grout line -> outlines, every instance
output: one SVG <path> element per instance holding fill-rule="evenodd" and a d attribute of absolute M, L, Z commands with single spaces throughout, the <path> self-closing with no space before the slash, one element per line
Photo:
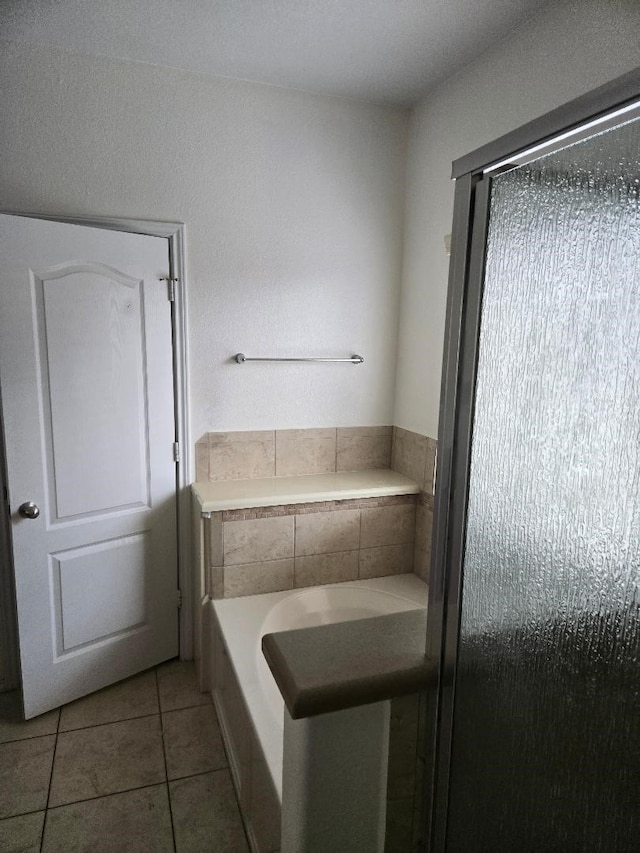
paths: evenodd
<path fill-rule="evenodd" d="M 428 438 L 425 444 L 425 462 L 422 481 L 421 487 L 421 491 L 426 493 L 427 491 L 426 487 L 427 481 L 427 471 L 429 463 L 430 451 Z"/>
<path fill-rule="evenodd" d="M 42 853 L 50 800 L 53 776 L 55 765 L 58 741 L 60 732 L 60 726 L 62 715 L 62 707 L 58 709 L 58 717 L 56 729 L 54 745 L 49 782 L 47 793 L 47 798 L 44 811 L 44 818 L 41 833 L 39 851 Z"/>
<path fill-rule="evenodd" d="M 296 555 L 295 559 L 302 559 L 325 556 L 330 556 L 340 554 L 352 553 L 361 549 L 357 547 L 355 548 L 345 548 L 335 551 L 327 551 L 315 552 L 311 554 L 300 554 Z"/>
<path fill-rule="evenodd" d="M 249 853 L 253 849 L 249 839 L 247 828 L 245 822 L 245 816 L 240 801 L 233 773 L 231 769 L 231 763 L 229 759 L 229 754 L 225 737 L 218 712 L 215 702 L 213 702 L 214 711 L 218 727 L 220 732 L 223 749 L 227 763 L 226 768 L 222 768 L 218 771 L 206 771 L 209 772 L 222 772 L 226 771 L 228 773 L 235 802 L 237 807 L 241 825 Z"/>
<path fill-rule="evenodd" d="M 169 714 L 173 714 L 188 710 L 192 710 L 195 708 L 203 708 L 212 706 L 213 703 L 210 701 L 205 702 L 200 702 L 195 704 L 191 704 L 183 706 L 176 708 L 170 708 L 162 712 L 161 711 L 161 716 L 165 716 Z M 207 695 L 206 693 L 201 695 Z"/>
<path fill-rule="evenodd" d="M 58 733 L 62 734 L 71 734 L 80 731 L 96 728 L 101 726 L 112 725 L 118 723 L 147 718 L 160 715 L 160 711 L 147 713 L 129 717 L 119 717 L 116 719 L 98 723 L 92 723 L 75 728 L 62 730 Z"/>
<path fill-rule="evenodd" d="M 277 455 L 277 430 L 273 430 L 274 452 L 274 477 L 278 476 Z"/>
<path fill-rule="evenodd" d="M 25 737 L 17 738 L 13 738 L 0 742 L 0 748 L 6 745 L 11 744 L 20 743 L 44 737 L 48 737 L 56 735 L 57 731 L 55 732 L 48 732 L 40 734 L 34 735 L 29 735 Z"/>
<path fill-rule="evenodd" d="M 298 515 L 294 513 L 294 525 L 293 548 L 293 588 L 295 589 L 297 585 L 296 570 L 296 563 L 297 557 L 296 550 L 297 528 L 297 523 Z"/>
<path fill-rule="evenodd" d="M 217 590 L 221 593 L 221 598 L 225 599 L 225 568 L 226 564 L 225 559 L 225 536 L 224 532 L 225 528 L 223 513 L 221 511 L 220 518 L 220 551 L 221 573 L 221 589 Z M 214 593 L 211 598 L 215 597 L 215 585 L 212 591 Z"/>
<path fill-rule="evenodd" d="M 189 773 L 168 779 L 168 783 L 170 784 L 192 778 L 207 775 L 211 773 L 225 772 L 226 771 L 231 772 L 228 763 L 220 767 L 212 768 L 194 773 Z"/>
<path fill-rule="evenodd" d="M 360 579 L 361 563 L 362 541 L 362 507 L 359 510 L 359 524 L 358 547 L 358 565 L 357 578 Z"/>
<path fill-rule="evenodd" d="M 177 850 L 173 815 L 171 799 L 171 792 L 169 786 L 164 731 L 159 688 L 158 672 L 156 666 L 155 673 L 156 689 L 158 705 L 160 712 L 160 723 L 162 746 L 163 760 L 165 775 L 165 782 L 171 827 L 173 846 L 174 851 Z"/>
<path fill-rule="evenodd" d="M 21 817 L 33 814 L 38 814 L 43 812 L 45 808 L 38 808 L 34 809 L 31 809 L 27 811 L 18 813 L 5 815 L 4 817 L 0 818 L 0 824 L 6 821 L 11 820 L 18 817 Z"/>
<path fill-rule="evenodd" d="M 69 802 L 61 803 L 57 805 L 48 807 L 47 812 L 64 808 L 81 803 L 90 802 L 129 793 L 134 791 L 157 787 L 167 784 L 160 780 L 159 782 L 149 783 L 143 785 L 139 785 L 124 789 L 82 798 L 77 800 L 73 800 Z"/>
<path fill-rule="evenodd" d="M 170 782 L 183 781 L 184 779 L 195 778 L 208 775 L 212 773 L 222 773 L 229 772 L 230 774 L 230 769 L 228 765 L 213 769 L 201 771 L 183 776 L 179 776 L 174 779 L 169 780 Z"/>

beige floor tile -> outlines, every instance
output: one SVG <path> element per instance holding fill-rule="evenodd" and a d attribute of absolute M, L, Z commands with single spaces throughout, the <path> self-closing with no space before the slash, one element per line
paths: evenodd
<path fill-rule="evenodd" d="M 166 779 L 162 746 L 162 739 L 159 715 L 92 727 L 59 734 L 50 795 L 50 807 L 162 782 Z"/>
<path fill-rule="evenodd" d="M 165 751 L 168 778 L 173 779 L 222 768 L 227 765 L 220 732 L 213 706 L 209 705 L 169 712 L 162 715 Z"/>
<path fill-rule="evenodd" d="M 179 780 L 169 783 L 177 853 L 200 853 L 206 850 L 214 850 L 218 853 L 248 853 L 249 849 L 243 830 L 239 812 L 228 771 L 222 770 Z"/>
<path fill-rule="evenodd" d="M 67 705 L 62 708 L 60 723 L 60 731 L 66 731 L 159 713 L 155 670 L 150 670 L 91 694 Z"/>
<path fill-rule="evenodd" d="M 40 853 L 41 838 L 45 812 L 42 811 L 5 819 L 0 821 L 0 850 L 4 853 Z"/>
<path fill-rule="evenodd" d="M 199 705 L 211 705 L 211 696 L 205 693 L 201 693 L 198 688 L 196 678 L 195 664 L 191 661 L 170 661 L 157 667 L 157 673 L 161 712 L 176 710 Z"/>
<path fill-rule="evenodd" d="M 7 742 L 56 733 L 60 711 L 56 709 L 27 721 L 22 718 L 22 710 L 19 691 L 15 690 L 0 695 L 0 743 Z"/>
<path fill-rule="evenodd" d="M 36 811 L 45 808 L 46 804 L 56 737 L 49 735 L 41 737 L 7 743 L 0 746 L 0 818 Z"/>
<path fill-rule="evenodd" d="M 43 853 L 173 853 L 174 848 L 166 784 L 162 784 L 55 808 L 48 811 L 44 836 Z"/>

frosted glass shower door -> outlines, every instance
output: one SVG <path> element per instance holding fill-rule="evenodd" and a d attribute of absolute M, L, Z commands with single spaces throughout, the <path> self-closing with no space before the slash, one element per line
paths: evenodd
<path fill-rule="evenodd" d="M 447 853 L 631 853 L 640 847 L 640 123 L 636 120 L 492 179 L 473 421 L 446 838 Z"/>

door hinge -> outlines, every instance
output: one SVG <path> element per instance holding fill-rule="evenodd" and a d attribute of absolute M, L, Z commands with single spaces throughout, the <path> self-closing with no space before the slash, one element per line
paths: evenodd
<path fill-rule="evenodd" d="M 182 591 L 178 589 L 176 594 L 177 608 L 181 610 L 183 601 Z"/>
<path fill-rule="evenodd" d="M 167 282 L 168 294 L 168 300 L 171 302 L 175 302 L 175 286 L 178 279 L 170 277 L 161 277 L 160 280 Z"/>
<path fill-rule="evenodd" d="M 173 443 L 173 456 L 174 462 L 179 462 L 180 460 L 180 450 L 179 441 L 178 443 L 177 441 Z"/>

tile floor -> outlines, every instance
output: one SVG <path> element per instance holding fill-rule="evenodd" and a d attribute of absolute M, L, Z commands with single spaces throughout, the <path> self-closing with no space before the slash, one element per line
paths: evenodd
<path fill-rule="evenodd" d="M 20 720 L 17 694 L 0 694 L 0 852 L 10 853 L 249 853 L 211 698 L 198 692 L 193 664 L 172 661 L 27 722 Z"/>

